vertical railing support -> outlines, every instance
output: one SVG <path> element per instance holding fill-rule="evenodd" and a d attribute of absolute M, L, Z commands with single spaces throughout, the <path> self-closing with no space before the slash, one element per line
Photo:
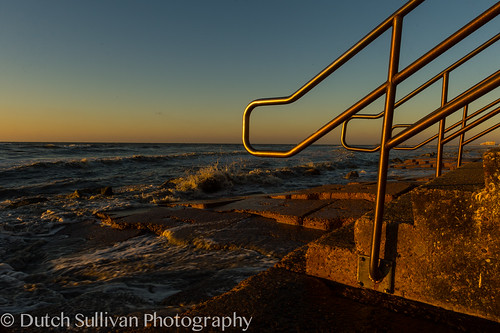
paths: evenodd
<path fill-rule="evenodd" d="M 377 192 L 372 238 L 369 272 L 371 278 L 375 283 L 383 279 L 380 269 L 379 263 L 381 238 L 386 187 L 389 156 L 390 150 L 386 143 L 391 139 L 392 133 L 393 116 L 396 92 L 396 84 L 393 79 L 398 72 L 403 17 L 399 15 L 394 17 L 391 44 L 386 95 L 384 117 L 381 141 L 381 147 L 378 173 Z"/>
<path fill-rule="evenodd" d="M 461 166 L 462 162 L 463 150 L 464 141 L 465 137 L 465 133 L 462 133 L 459 138 L 458 152 L 457 159 L 457 168 Z M 466 125 L 467 116 L 468 110 L 468 104 L 464 106 L 463 111 L 463 115 L 461 127 L 463 129 Z"/>
<path fill-rule="evenodd" d="M 443 142 L 446 126 L 445 122 L 446 118 L 443 118 L 439 123 L 438 142 L 437 146 L 436 167 L 436 177 L 438 177 L 442 174 L 443 160 L 443 152 L 444 144 Z M 443 75 L 442 85 L 441 106 L 442 107 L 447 103 L 448 87 L 449 77 L 449 73 L 445 72 Z"/>

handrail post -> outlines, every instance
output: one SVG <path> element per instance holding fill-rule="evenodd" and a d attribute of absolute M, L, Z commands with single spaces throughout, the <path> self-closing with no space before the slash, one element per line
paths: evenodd
<path fill-rule="evenodd" d="M 438 177 L 442 174 L 442 170 L 443 162 L 442 164 L 443 156 L 443 150 L 444 142 L 443 144 L 444 135 L 446 127 L 445 122 L 446 118 L 444 118 L 440 121 L 439 126 L 438 143 L 437 147 L 436 168 L 436 177 Z M 442 108 L 447 102 L 448 88 L 449 76 L 449 72 L 445 72 L 443 75 L 442 87 L 441 104 Z"/>
<path fill-rule="evenodd" d="M 383 279 L 380 269 L 379 263 L 382 228 L 385 199 L 388 165 L 390 149 L 386 143 L 391 139 L 394 108 L 396 93 L 396 84 L 393 79 L 398 72 L 401 38 L 403 17 L 398 15 L 393 18 L 393 29 L 392 33 L 387 85 L 383 127 L 382 131 L 380 155 L 378 174 L 377 191 L 373 229 L 369 270 L 371 278 L 375 283 Z"/>
<path fill-rule="evenodd" d="M 465 137 L 465 133 L 463 133 L 460 135 L 459 142 L 458 152 L 457 159 L 457 168 L 461 166 L 462 162 L 463 150 L 464 141 Z M 467 116 L 468 110 L 468 104 L 466 104 L 463 109 L 463 115 L 461 127 L 463 129 L 466 125 Z"/>

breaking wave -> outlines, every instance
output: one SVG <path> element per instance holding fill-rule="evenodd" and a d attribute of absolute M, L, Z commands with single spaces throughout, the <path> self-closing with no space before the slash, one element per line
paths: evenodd
<path fill-rule="evenodd" d="M 242 161 L 227 164 L 222 164 L 218 162 L 193 170 L 188 171 L 184 176 L 168 180 L 163 186 L 171 189 L 175 195 L 183 197 L 201 196 L 218 192 L 225 194 L 237 194 L 241 189 L 245 189 L 246 194 L 265 191 L 267 189 L 278 191 L 298 186 L 319 185 L 325 182 L 327 178 L 336 178 L 336 182 L 342 182 L 342 175 L 346 170 L 359 167 L 350 161 L 309 163 L 275 168 L 251 168 Z"/>

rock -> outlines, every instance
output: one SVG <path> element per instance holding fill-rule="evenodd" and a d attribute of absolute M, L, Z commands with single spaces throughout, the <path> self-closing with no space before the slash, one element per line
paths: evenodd
<path fill-rule="evenodd" d="M 174 178 L 170 178 L 172 179 L 169 179 L 160 185 L 160 188 L 165 188 L 170 189 L 175 187 L 175 183 Z"/>
<path fill-rule="evenodd" d="M 350 171 L 350 172 L 346 174 L 345 179 L 349 179 L 358 178 L 359 176 L 358 172 L 356 171 Z"/>
<path fill-rule="evenodd" d="M 98 195 L 111 196 L 114 194 L 112 188 L 113 187 L 107 186 L 106 187 L 98 188 L 76 189 L 73 193 L 68 196 L 70 198 L 84 198 L 93 196 Z"/>
<path fill-rule="evenodd" d="M 73 193 L 68 196 L 68 198 L 73 199 L 77 198 L 81 198 L 83 195 L 81 191 L 79 190 L 75 190 Z"/>
<path fill-rule="evenodd" d="M 101 188 L 100 193 L 103 195 L 108 196 L 112 196 L 114 194 L 112 188 L 108 186 L 107 187 Z"/>
<path fill-rule="evenodd" d="M 201 191 L 205 192 L 206 193 L 213 193 L 222 190 L 224 187 L 225 180 L 220 177 L 210 177 L 201 181 L 198 185 Z"/>
<path fill-rule="evenodd" d="M 44 202 L 48 201 L 48 199 L 44 197 L 38 196 L 34 197 L 31 197 L 23 198 L 11 203 L 7 208 L 17 208 L 19 207 L 37 203 Z"/>
<path fill-rule="evenodd" d="M 305 176 L 306 175 L 320 175 L 321 173 L 319 169 L 315 168 L 311 168 L 304 171 Z"/>

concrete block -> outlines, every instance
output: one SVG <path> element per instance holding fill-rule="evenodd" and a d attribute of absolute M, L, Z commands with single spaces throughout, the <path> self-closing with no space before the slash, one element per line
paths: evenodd
<path fill-rule="evenodd" d="M 147 208 L 110 212 L 103 212 L 98 214 L 104 223 L 118 229 L 134 228 L 139 229 L 146 229 L 161 234 L 168 229 L 186 224 L 201 224 L 240 220 L 249 216 L 248 215 L 239 213 L 226 213 L 224 214 L 212 211 L 192 208 L 180 207 L 154 207 L 152 208 Z"/>
<path fill-rule="evenodd" d="M 192 224 L 188 224 L 166 230 L 162 235 L 168 238 L 172 243 L 180 245 L 192 245 L 202 249 L 217 250 L 231 250 L 243 248 L 248 249 L 276 258 L 280 258 L 297 248 L 320 237 L 323 233 L 322 231 L 310 229 L 306 229 L 296 226 L 278 223 L 274 220 L 257 216 L 249 216 L 240 220 L 228 220 L 198 225 Z"/>
<path fill-rule="evenodd" d="M 101 212 L 96 215 L 101 218 L 102 222 L 116 229 L 142 229 L 160 233 L 165 229 L 184 224 L 186 222 L 170 218 L 171 209 L 163 207 L 157 207 L 153 208 L 144 208 L 119 211 Z"/>
<path fill-rule="evenodd" d="M 357 281 L 357 258 L 358 254 L 355 248 L 353 236 L 353 224 L 350 224 L 327 234 L 315 241 L 309 244 L 306 254 L 306 273 L 310 275 L 334 281 L 340 283 L 352 286 L 358 286 Z"/>
<path fill-rule="evenodd" d="M 303 221 L 303 227 L 312 228 L 323 230 L 332 230 L 353 222 L 368 211 L 372 210 L 374 206 L 373 202 L 358 199 L 346 200 L 338 199 L 326 206 L 305 217 Z"/>
<path fill-rule="evenodd" d="M 478 221 L 474 219 L 474 205 L 472 192 L 456 190 L 431 189 L 423 187 L 414 190 L 409 194 L 398 199 L 402 205 L 411 197 L 413 206 L 413 224 L 401 222 L 401 217 L 393 216 L 394 210 L 389 209 L 382 230 L 381 258 L 395 262 L 394 294 L 409 299 L 430 304 L 450 310 L 500 322 L 500 251 L 498 239 L 500 239 L 500 221 Z M 370 254 L 371 238 L 373 218 L 369 213 L 355 222 L 354 233 L 357 253 Z"/>
<path fill-rule="evenodd" d="M 277 222 L 295 225 L 302 225 L 302 221 L 303 217 L 327 205 L 329 202 L 318 200 L 303 200 L 281 199 L 274 199 L 266 197 L 252 197 L 243 200 L 219 207 L 215 208 L 216 211 L 223 212 L 242 212 L 254 214 L 269 218 L 275 219 Z"/>
<path fill-rule="evenodd" d="M 411 282 L 411 287 L 399 282 L 398 292 L 408 298 L 422 301 L 456 311 L 493 320 L 500 321 L 500 264 L 500 256 L 498 239 L 500 239 L 500 221 L 486 224 L 474 218 L 474 203 L 469 192 L 455 190 L 421 189 L 414 192 L 414 220 L 415 230 L 412 234 L 413 243 L 412 252 L 409 247 L 398 259 L 396 279 Z"/>
<path fill-rule="evenodd" d="M 274 220 L 244 213 L 228 212 L 223 213 L 205 210 L 181 207 L 174 208 L 160 207 L 155 208 L 117 212 L 111 212 L 101 215 L 104 223 L 119 229 L 137 229 L 149 230 L 165 237 L 173 244 L 181 246 L 187 245 L 209 250 L 230 250 L 243 248 L 255 251 L 271 257 L 280 258 L 294 250 L 322 236 L 325 232 L 318 230 L 310 229 L 278 223 Z"/>
<path fill-rule="evenodd" d="M 392 260 L 395 259 L 397 251 L 394 244 L 400 245 L 406 242 L 399 238 L 402 237 L 400 230 L 413 228 L 413 213 L 411 192 L 402 195 L 394 201 L 387 204 L 384 209 L 384 222 L 382 226 L 382 232 L 380 254 L 382 259 Z M 357 251 L 361 254 L 370 255 L 373 228 L 374 212 L 372 211 L 364 215 L 355 221 L 354 228 L 354 237 Z M 386 245 L 386 239 L 390 240 Z"/>
<path fill-rule="evenodd" d="M 294 199 L 322 200 L 335 199 L 357 199 L 362 200 L 375 201 L 377 184 L 374 182 L 369 182 L 365 183 L 351 183 L 347 185 L 326 185 L 300 191 L 294 192 L 289 195 L 289 198 Z M 401 194 L 407 192 L 413 187 L 413 183 L 403 182 L 388 182 L 387 186 L 385 199 L 387 203 Z"/>
<path fill-rule="evenodd" d="M 170 207 L 182 206 L 200 209 L 208 209 L 213 208 L 244 199 L 241 197 L 237 197 L 235 198 L 227 198 L 209 199 L 196 201 L 180 202 L 173 203 L 168 205 Z"/>
<path fill-rule="evenodd" d="M 472 162 L 466 164 L 452 172 L 448 172 L 424 185 L 423 188 L 448 189 L 466 191 L 474 191 L 484 187 L 484 181 L 483 162 Z"/>

